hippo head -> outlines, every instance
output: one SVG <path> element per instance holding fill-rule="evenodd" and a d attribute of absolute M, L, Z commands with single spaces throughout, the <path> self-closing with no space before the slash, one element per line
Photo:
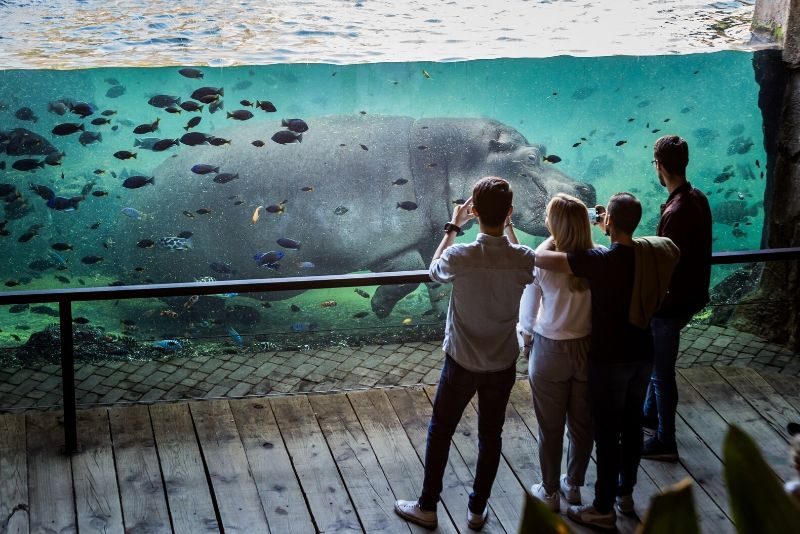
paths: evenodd
<path fill-rule="evenodd" d="M 579 198 L 589 207 L 594 207 L 596 200 L 595 188 L 590 184 L 579 182 L 560 171 L 554 165 L 544 159 L 547 154 L 545 147 L 539 144 L 529 144 L 522 135 L 512 129 L 501 125 L 494 138 L 490 139 L 487 144 L 488 151 L 487 158 L 492 174 L 505 178 L 510 182 L 514 193 L 514 211 L 512 218 L 513 223 L 528 234 L 543 236 L 549 235 L 544 223 L 546 205 L 556 193 L 565 193 Z"/>

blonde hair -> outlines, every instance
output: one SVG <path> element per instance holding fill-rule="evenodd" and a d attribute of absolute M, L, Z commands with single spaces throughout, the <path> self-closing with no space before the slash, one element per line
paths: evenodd
<path fill-rule="evenodd" d="M 558 193 L 551 199 L 546 208 L 546 225 L 553 238 L 554 250 L 562 252 L 571 252 L 590 249 L 595 247 L 591 237 L 591 229 L 586 206 L 580 199 L 563 193 Z M 589 290 L 589 281 L 570 274 L 568 282 L 568 287 L 571 292 Z"/>

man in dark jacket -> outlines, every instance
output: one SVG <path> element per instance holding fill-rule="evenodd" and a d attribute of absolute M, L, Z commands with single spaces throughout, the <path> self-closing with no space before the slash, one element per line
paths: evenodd
<path fill-rule="evenodd" d="M 650 321 L 655 350 L 653 370 L 644 406 L 644 426 L 655 434 L 644 443 L 642 458 L 666 461 L 678 461 L 678 454 L 675 433 L 675 416 L 678 400 L 675 372 L 681 329 L 687 325 L 692 316 L 703 308 L 709 301 L 710 263 L 712 242 L 711 229 L 712 222 L 709 204 L 704 194 L 686 180 L 686 169 L 689 159 L 687 142 L 683 139 L 673 135 L 660 137 L 654 145 L 654 164 L 660 183 L 670 192 L 667 202 L 661 206 L 661 216 L 656 235 L 670 238 L 680 250 L 680 259 L 674 271 L 666 298 L 660 310 Z"/>

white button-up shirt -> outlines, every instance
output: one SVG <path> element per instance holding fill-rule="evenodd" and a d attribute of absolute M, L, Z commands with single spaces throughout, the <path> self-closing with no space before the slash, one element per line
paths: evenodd
<path fill-rule="evenodd" d="M 526 285 L 532 283 L 535 254 L 528 246 L 511 244 L 506 236 L 495 237 L 479 232 L 476 241 L 468 244 L 456 244 L 446 249 L 441 257 L 432 261 L 429 271 L 431 279 L 444 283 L 453 282 L 453 287 L 448 310 L 443 348 L 461 367 L 474 372 L 491 372 L 505 370 L 514 364 L 519 353 L 516 330 L 521 295 Z"/>

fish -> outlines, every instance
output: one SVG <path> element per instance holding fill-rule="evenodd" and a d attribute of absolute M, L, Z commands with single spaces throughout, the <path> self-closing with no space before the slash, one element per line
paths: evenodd
<path fill-rule="evenodd" d="M 193 101 L 189 100 L 179 104 L 179 107 L 185 111 L 190 112 L 201 112 L 204 106 Z"/>
<path fill-rule="evenodd" d="M 335 207 L 334 214 L 338 215 L 342 215 L 346 214 L 349 210 L 348 208 L 343 206 L 340 206 L 336 208 Z"/>
<path fill-rule="evenodd" d="M 260 217 L 260 212 L 264 207 L 263 205 L 258 205 L 253 213 L 251 220 L 252 220 L 252 224 L 256 224 Z"/>
<path fill-rule="evenodd" d="M 234 202 L 233 205 L 238 206 L 244 203 L 244 201 L 240 199 Z"/>
<path fill-rule="evenodd" d="M 182 238 L 175 236 L 167 236 L 165 237 L 161 237 L 157 239 L 155 244 L 157 248 L 170 251 L 178 251 L 189 250 L 193 248 L 193 246 L 191 238 Z"/>
<path fill-rule="evenodd" d="M 279 246 L 283 247 L 288 249 L 299 250 L 301 243 L 293 239 L 281 237 L 276 241 Z"/>
<path fill-rule="evenodd" d="M 56 114 L 60 116 L 64 115 L 68 109 L 67 103 L 60 101 L 53 101 L 48 103 L 48 112 Z"/>
<path fill-rule="evenodd" d="M 735 174 L 732 172 L 724 171 L 716 176 L 713 180 L 714 183 L 722 183 L 730 179 Z"/>
<path fill-rule="evenodd" d="M 117 98 L 121 96 L 126 93 L 126 87 L 121 85 L 115 85 L 107 90 L 105 94 L 106 98 Z"/>
<path fill-rule="evenodd" d="M 160 118 L 156 118 L 154 122 L 141 124 L 135 127 L 133 131 L 134 134 L 141 134 L 152 133 L 158 130 L 159 126 Z"/>
<path fill-rule="evenodd" d="M 284 253 L 281 251 L 270 251 L 268 252 L 260 252 L 255 254 L 253 258 L 258 265 L 263 268 L 264 267 L 273 269 L 277 269 L 279 261 L 284 257 Z"/>
<path fill-rule="evenodd" d="M 86 102 L 78 102 L 71 104 L 70 109 L 71 113 L 81 116 L 81 118 L 85 118 L 85 117 L 93 114 L 96 110 L 94 106 Z"/>
<path fill-rule="evenodd" d="M 420 150 L 427 150 L 428 148 L 428 146 L 424 145 L 420 145 L 416 147 Z"/>
<path fill-rule="evenodd" d="M 7 280 L 4 285 L 7 287 L 14 287 L 18 285 L 19 285 L 19 281 L 11 279 L 9 280 Z"/>
<path fill-rule="evenodd" d="M 228 331 L 228 334 L 234 342 L 236 344 L 241 347 L 244 345 L 243 339 L 241 335 L 232 327 L 229 327 L 227 333 Z"/>
<path fill-rule="evenodd" d="M 320 306 L 325 308 L 336 307 L 338 303 L 334 300 L 327 300 L 329 301 L 324 301 L 320 303 Z"/>
<path fill-rule="evenodd" d="M 760 162 L 757 158 L 755 161 L 755 166 L 758 168 L 760 168 Z"/>
<path fill-rule="evenodd" d="M 277 214 L 281 214 L 285 212 L 285 205 L 288 200 L 284 200 L 276 205 L 270 205 L 265 208 L 265 211 L 270 213 Z"/>
<path fill-rule="evenodd" d="M 298 268 L 305 269 L 310 269 L 315 268 L 315 264 L 311 262 L 307 261 L 303 261 L 305 262 L 299 262 L 297 265 Z"/>
<path fill-rule="evenodd" d="M 556 155 L 549 155 L 545 157 L 544 156 L 543 160 L 554 164 L 558 163 L 563 160 L 558 156 Z"/>
<path fill-rule="evenodd" d="M 197 214 L 204 215 L 210 214 L 212 211 L 211 209 L 207 208 L 201 208 L 195 211 Z"/>
<path fill-rule="evenodd" d="M 30 107 L 22 107 L 15 111 L 15 117 L 20 120 L 26 121 L 37 122 L 38 118 Z"/>
<path fill-rule="evenodd" d="M 628 122 L 632 122 L 636 119 L 634 118 L 630 117 L 632 118 L 628 118 L 627 121 Z"/>
<path fill-rule="evenodd" d="M 661 131 L 661 130 L 657 128 L 652 130 L 651 129 L 651 133 L 657 133 Z"/>
<path fill-rule="evenodd" d="M 239 173 L 221 173 L 216 175 L 213 179 L 214 182 L 222 184 L 230 182 L 235 179 L 239 177 Z"/>
<path fill-rule="evenodd" d="M 76 324 L 83 325 L 89 324 L 90 320 L 84 317 L 75 317 L 72 322 Z"/>
<path fill-rule="evenodd" d="M 303 332 L 307 332 L 315 329 L 316 325 L 315 323 L 305 322 L 296 322 L 291 325 L 291 330 L 298 333 Z M 301 311 L 298 307 L 296 311 Z M 296 310 L 291 310 L 294 311 Z"/>
<path fill-rule="evenodd" d="M 397 186 L 404 185 L 409 182 L 407 181 L 409 180 L 401 178 L 391 182 L 393 186 L 394 185 Z"/>
<path fill-rule="evenodd" d="M 577 142 L 572 145 L 573 148 L 577 147 L 581 145 L 581 142 Z"/>
<path fill-rule="evenodd" d="M 248 120 L 253 117 L 253 113 L 247 110 L 236 110 L 232 112 L 227 112 L 227 118 L 232 118 L 236 120 L 243 121 Z"/>
<path fill-rule="evenodd" d="M 361 150 L 368 151 L 369 149 L 366 145 L 362 144 L 359 144 L 359 146 L 363 149 Z"/>
<path fill-rule="evenodd" d="M 260 140 L 255 140 L 251 142 L 252 145 L 259 148 L 265 146 L 265 145 L 264 141 Z"/>
<path fill-rule="evenodd" d="M 73 134 L 79 131 L 83 131 L 86 129 L 82 123 L 63 123 L 59 124 L 52 128 L 51 133 L 58 136 L 64 136 Z"/>
<path fill-rule="evenodd" d="M 244 106 L 245 107 L 252 107 L 254 106 L 253 102 L 249 101 L 250 100 L 242 99 L 244 100 L 240 100 L 240 105 Z"/>
<path fill-rule="evenodd" d="M 137 153 L 132 152 L 124 150 L 116 151 L 113 155 L 114 157 L 121 160 L 136 159 L 137 155 Z"/>
<path fill-rule="evenodd" d="M 184 127 L 184 130 L 187 131 L 194 127 L 198 125 L 201 121 L 202 120 L 200 116 L 195 116 L 190 119 Z"/>
<path fill-rule="evenodd" d="M 182 212 L 186 217 L 190 218 L 194 218 L 194 214 L 192 212 L 188 211 L 184 211 Z"/>
<path fill-rule="evenodd" d="M 290 308 L 290 312 L 291 311 L 296 313 L 301 311 L 301 308 L 295 304 L 291 304 Z"/>
<path fill-rule="evenodd" d="M 429 79 L 431 78 L 431 76 L 429 72 L 424 69 L 422 69 L 422 73 L 424 77 L 424 78 Z"/>
<path fill-rule="evenodd" d="M 19 171 L 25 172 L 30 171 L 34 171 L 38 168 L 43 168 L 45 164 L 45 160 L 37 160 L 30 158 L 25 158 L 17 160 L 12 164 L 12 168 Z"/>
<path fill-rule="evenodd" d="M 354 313 L 352 317 L 356 319 L 362 319 L 368 316 L 369 316 L 369 312 L 363 311 Z"/>
<path fill-rule="evenodd" d="M 364 298 L 368 298 L 369 300 L 370 296 L 369 293 L 359 288 L 355 288 L 354 291 L 356 293 L 360 296 Z"/>
<path fill-rule="evenodd" d="M 140 248 L 152 248 L 155 246 L 155 242 L 153 240 L 147 239 L 142 239 L 142 240 L 137 241 L 136 246 Z"/>
<path fill-rule="evenodd" d="M 96 190 L 92 192 L 92 196 L 99 197 L 107 196 L 109 194 L 107 191 L 101 190 Z"/>
<path fill-rule="evenodd" d="M 37 314 L 46 315 L 53 317 L 59 317 L 59 311 L 48 306 L 39 305 L 39 306 L 30 307 L 30 311 Z"/>
<path fill-rule="evenodd" d="M 203 79 L 203 72 L 198 69 L 190 67 L 186 67 L 178 70 L 178 73 L 187 78 L 194 79 Z"/>
<path fill-rule="evenodd" d="M 203 175 L 211 173 L 218 173 L 220 167 L 207 164 L 197 164 L 192 166 L 190 170 L 194 173 L 199 175 Z"/>
<path fill-rule="evenodd" d="M 71 280 L 68 278 L 64 276 L 61 275 L 57 275 L 55 276 L 56 280 L 57 280 L 62 283 L 67 284 L 71 283 Z"/>
<path fill-rule="evenodd" d="M 45 164 L 52 166 L 56 166 L 61 164 L 61 160 L 66 156 L 65 152 L 60 152 L 56 151 L 47 155 L 44 159 Z"/>
<path fill-rule="evenodd" d="M 88 182 L 82 187 L 81 192 L 81 196 L 85 196 L 89 194 L 94 186 L 96 182 L 92 181 Z"/>
<path fill-rule="evenodd" d="M 727 149 L 727 155 L 740 154 L 744 154 L 750 151 L 750 150 L 754 145 L 752 138 L 737 137 L 731 141 Z"/>
<path fill-rule="evenodd" d="M 134 147 L 139 147 L 148 150 L 152 150 L 154 145 L 162 139 L 155 137 L 147 137 L 149 138 L 137 139 L 134 140 Z"/>
<path fill-rule="evenodd" d="M 38 230 L 41 229 L 42 225 L 37 223 L 32 225 L 18 238 L 18 242 L 23 243 L 27 242 L 34 238 L 34 237 L 38 236 Z"/>
<path fill-rule="evenodd" d="M 90 256 L 84 256 L 80 261 L 85 264 L 89 265 L 96 264 L 103 261 L 103 257 L 92 255 L 88 255 Z"/>
<path fill-rule="evenodd" d="M 58 242 L 51 245 L 51 249 L 58 251 L 66 251 L 73 250 L 73 246 L 71 244 L 60 242 Z"/>
<path fill-rule="evenodd" d="M 412 324 L 412 318 L 407 317 L 402 320 L 402 324 L 404 325 L 408 325 Z"/>
<path fill-rule="evenodd" d="M 254 106 L 266 112 L 276 112 L 277 110 L 275 106 L 269 101 L 261 101 L 257 100 Z"/>
<path fill-rule="evenodd" d="M 96 125 L 96 126 L 109 124 L 111 121 L 108 119 L 104 117 L 100 117 L 93 119 L 90 124 Z"/>
<path fill-rule="evenodd" d="M 174 106 L 171 106 L 164 108 L 164 112 L 165 111 L 172 114 L 180 114 L 182 111 L 182 109 L 178 107 Z"/>
<path fill-rule="evenodd" d="M 90 144 L 94 144 L 94 143 L 102 141 L 102 134 L 99 132 L 84 131 L 79 137 L 79 141 L 81 145 L 86 146 Z"/>
<path fill-rule="evenodd" d="M 108 109 L 101 112 L 101 115 L 105 117 L 109 117 L 114 115 L 118 112 L 115 110 Z"/>
<path fill-rule="evenodd" d="M 46 202 L 46 206 L 57 211 L 72 211 L 77 210 L 80 201 L 84 200 L 84 196 L 78 196 L 67 198 L 59 196 L 55 196 L 54 198 L 50 199 Z"/>
<path fill-rule="evenodd" d="M 409 201 L 404 201 L 402 202 L 398 202 L 396 207 L 404 210 L 411 211 L 416 210 L 418 206 L 415 202 Z"/>
<path fill-rule="evenodd" d="M 131 207 L 125 207 L 120 210 L 122 214 L 126 215 L 128 217 L 138 220 L 145 220 L 151 217 L 144 213 L 143 213 L 136 209 Z"/>
<path fill-rule="evenodd" d="M 92 230 L 95 230 L 99 228 L 101 226 L 101 222 L 96 222 L 91 225 L 88 227 Z"/>
<path fill-rule="evenodd" d="M 203 97 L 215 95 L 220 96 L 224 96 L 224 88 L 220 87 L 221 88 L 206 87 L 202 87 L 192 92 L 191 99 L 196 100 L 202 101 Z"/>
<path fill-rule="evenodd" d="M 247 80 L 241 80 L 234 85 L 233 88 L 236 91 L 241 91 L 249 88 L 253 85 L 251 81 Z M 251 70 L 251 75 L 253 75 L 253 73 Z"/>
<path fill-rule="evenodd" d="M 264 302 L 260 305 L 263 307 L 268 309 L 272 307 L 271 303 L 269 302 Z"/>
<path fill-rule="evenodd" d="M 184 145 L 191 146 L 197 146 L 202 145 L 207 143 L 210 137 L 209 135 L 204 133 L 198 132 L 190 132 L 185 134 L 180 138 L 180 142 Z"/>
<path fill-rule="evenodd" d="M 153 145 L 152 150 L 158 152 L 166 150 L 173 146 L 178 146 L 180 143 L 179 139 L 161 139 Z"/>
<path fill-rule="evenodd" d="M 275 133 L 270 139 L 276 143 L 281 144 L 302 143 L 303 133 L 296 133 L 289 130 L 282 130 Z"/>
<path fill-rule="evenodd" d="M 9 312 L 14 314 L 18 313 L 22 313 L 30 308 L 30 304 L 15 304 L 17 305 L 13 305 L 9 308 Z"/>
<path fill-rule="evenodd" d="M 207 142 L 213 146 L 221 146 L 226 144 L 230 144 L 231 140 L 218 137 L 210 137 Z"/>
<path fill-rule="evenodd" d="M 181 350 L 183 348 L 181 343 L 177 340 L 173 339 L 163 339 L 153 343 L 153 346 L 160 349 L 164 351 L 172 352 Z"/>
<path fill-rule="evenodd" d="M 616 146 L 618 147 L 623 145 L 627 143 L 627 141 L 625 140 L 620 140 L 616 142 L 615 145 Z"/>
<path fill-rule="evenodd" d="M 209 112 L 209 113 L 213 114 L 217 112 L 216 111 L 225 109 L 224 108 L 224 102 L 221 100 L 216 100 L 212 102 L 211 101 L 208 108 Z"/>
<path fill-rule="evenodd" d="M 95 169 L 93 172 L 94 174 L 99 176 L 100 175 L 105 174 L 106 171 L 103 169 Z"/>
<path fill-rule="evenodd" d="M 294 132 L 299 133 L 303 133 L 309 129 L 307 124 L 304 120 L 295 118 L 293 119 L 282 119 L 281 124 L 282 127 L 285 127 Z"/>
<path fill-rule="evenodd" d="M 312 192 L 314 191 L 314 187 L 312 186 L 305 186 L 300 189 L 303 192 Z"/>
<path fill-rule="evenodd" d="M 176 96 L 166 95 L 161 94 L 152 96 L 148 101 L 151 106 L 159 108 L 164 108 L 180 104 L 181 98 Z"/>
<path fill-rule="evenodd" d="M 192 237 L 193 233 L 190 231 L 183 231 L 179 233 L 178 232 L 177 237 L 184 238 L 188 238 Z"/>
<path fill-rule="evenodd" d="M 122 186 L 129 189 L 134 189 L 142 187 L 148 184 L 154 185 L 154 177 L 148 177 L 142 176 L 136 175 L 138 176 L 132 176 L 128 178 L 123 181 Z"/>

